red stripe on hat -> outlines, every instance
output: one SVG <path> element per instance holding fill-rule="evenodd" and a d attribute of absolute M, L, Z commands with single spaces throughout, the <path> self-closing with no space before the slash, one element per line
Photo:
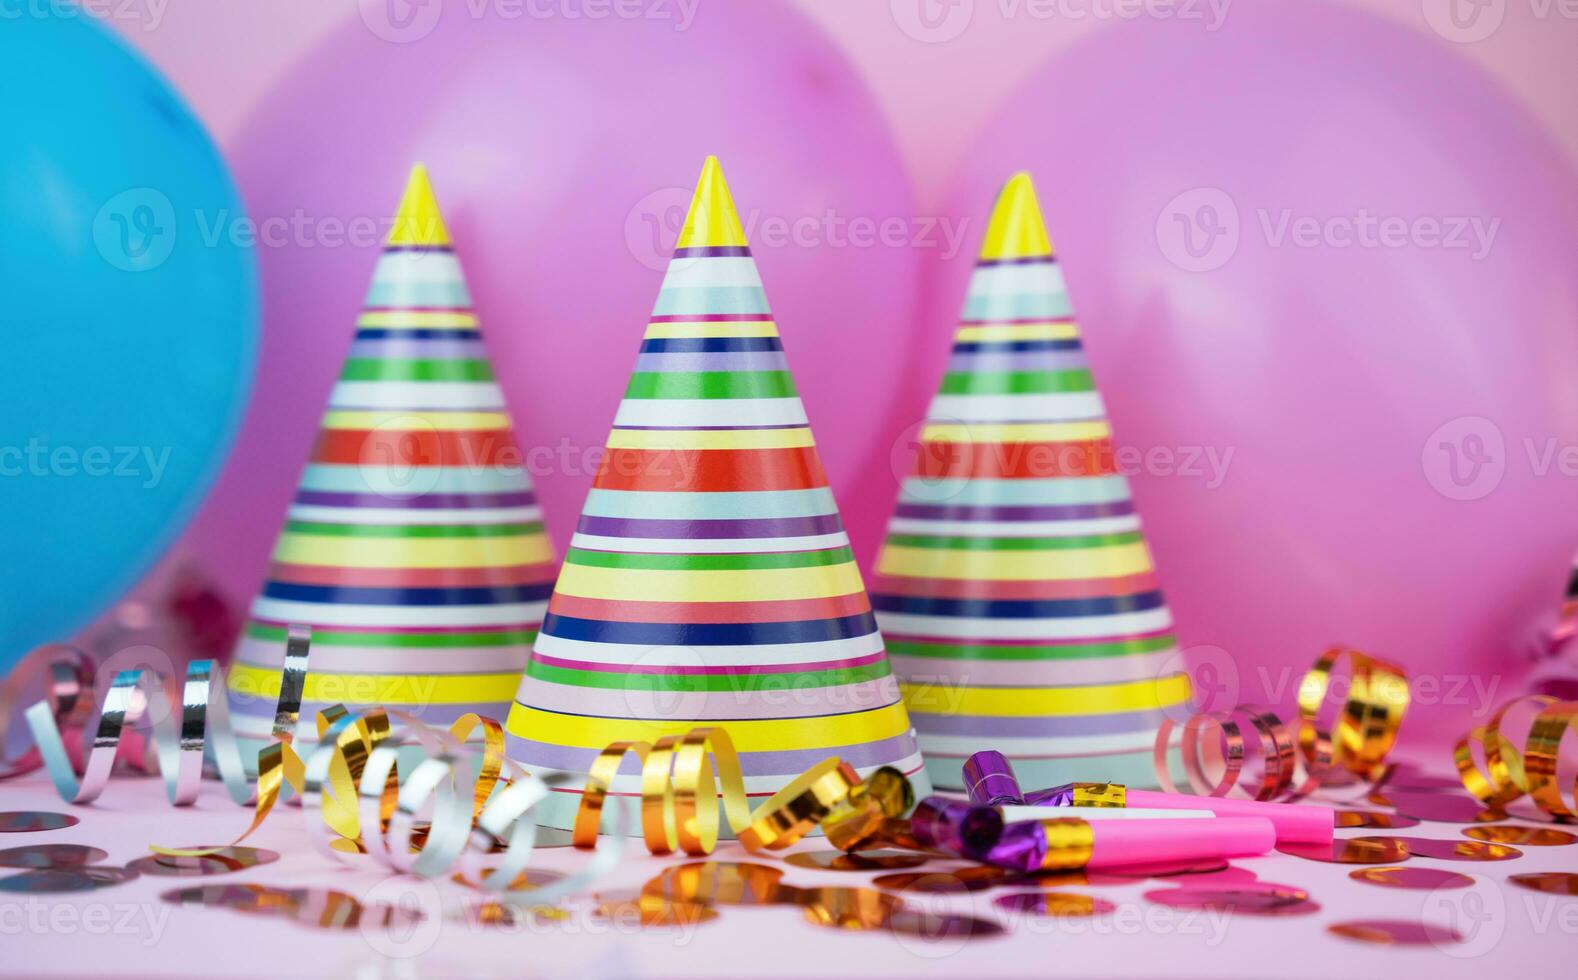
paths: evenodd
<path fill-rule="evenodd" d="M 1002 581 L 981 579 L 946 579 L 898 576 L 887 574 L 876 575 L 871 593 L 926 598 L 1001 600 L 1053 600 L 1121 596 L 1148 592 L 1160 588 L 1152 573 L 1096 579 Z"/>
<path fill-rule="evenodd" d="M 827 480 L 814 446 L 765 449 L 655 450 L 611 448 L 604 455 L 594 485 L 599 489 L 661 492 L 709 492 L 798 490 L 825 487 Z"/>
<path fill-rule="evenodd" d="M 373 430 L 326 429 L 322 431 L 312 458 L 315 463 L 396 466 L 501 466 L 522 467 L 524 462 L 522 454 L 510 430 L 475 431 L 463 430 L 406 430 L 381 428 Z"/>
<path fill-rule="evenodd" d="M 916 457 L 913 475 L 929 479 L 960 478 L 1036 478 L 1109 476 L 1117 472 L 1113 446 L 1108 438 L 1071 442 L 975 443 L 929 442 L 922 445 Z"/>

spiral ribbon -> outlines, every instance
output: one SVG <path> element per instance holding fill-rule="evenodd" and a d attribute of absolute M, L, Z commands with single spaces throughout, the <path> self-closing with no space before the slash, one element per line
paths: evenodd
<path fill-rule="evenodd" d="M 1337 647 L 1320 655 L 1301 681 L 1297 696 L 1299 720 L 1293 732 L 1272 709 L 1245 703 L 1228 710 L 1193 714 L 1179 727 L 1172 718 L 1161 721 L 1153 748 L 1153 766 L 1160 787 L 1167 792 L 1179 792 L 1172 777 L 1169 755 L 1173 732 L 1181 727 L 1179 754 L 1192 793 L 1221 798 L 1237 787 L 1257 800 L 1309 796 L 1317 791 L 1362 780 L 1373 783 L 1384 778 L 1389 769 L 1385 760 L 1394 746 L 1411 697 L 1404 669 L 1356 650 Z M 1324 719 L 1323 710 L 1337 667 L 1345 660 L 1348 668 L 1348 689 L 1344 704 L 1333 720 Z M 1259 784 L 1251 786 L 1244 773 L 1250 744 L 1259 760 Z M 1214 749 L 1222 773 L 1214 779 L 1206 774 L 1206 749 Z M 1219 736 L 1214 744 L 1204 737 L 1212 730 Z"/>
<path fill-rule="evenodd" d="M 1553 818 L 1565 821 L 1578 819 L 1578 778 L 1573 782 L 1571 806 L 1564 798 L 1557 771 L 1561 743 L 1569 729 L 1578 735 L 1578 702 L 1564 702 L 1547 695 L 1528 695 L 1503 704 L 1492 715 L 1486 725 L 1475 727 L 1455 743 L 1454 762 L 1464 787 L 1490 810 L 1499 813 L 1509 804 L 1527 795 L 1537 807 Z M 1513 710 L 1524 706 L 1535 711 L 1521 752 L 1503 730 L 1503 725 Z M 1484 762 L 1481 768 L 1475 749 Z"/>
<path fill-rule="evenodd" d="M 84 729 L 92 700 L 92 661 L 70 647 L 44 648 L 29 657 L 0 689 L 0 728 L 28 673 L 48 673 L 51 693 L 25 713 L 37 747 L 0 770 L 0 778 L 43 767 L 65 801 L 85 805 L 102 795 L 126 738 L 141 727 L 151 728 L 148 769 L 157 768 L 172 806 L 193 804 L 201 784 L 206 754 L 234 802 L 256 807 L 249 825 L 228 847 L 255 833 L 282 800 L 299 797 L 315 849 L 342 862 L 363 853 L 395 871 L 433 877 L 458 870 L 501 899 L 543 904 L 582 888 L 617 863 L 631 822 L 628 805 L 608 806 L 609 787 L 624 757 L 634 754 L 642 763 L 641 820 L 645 844 L 653 854 L 709 855 L 718 843 L 718 807 L 707 804 L 716 793 L 737 836 L 749 850 L 781 849 L 800 839 L 829 814 L 842 811 L 861 782 L 851 767 L 832 757 L 814 766 L 753 811 L 748 806 L 738 753 L 724 728 L 705 727 L 652 742 L 615 742 L 599 755 L 585 785 L 574 823 L 573 844 L 594 852 L 577 873 L 539 886 L 511 888 L 527 868 L 538 830 L 535 807 L 572 778 L 558 773 L 535 777 L 504 759 L 504 731 L 497 721 L 472 713 L 440 731 L 403 712 L 377 708 L 357 715 L 336 704 L 316 716 L 318 743 L 304 759 L 293 743 L 308 671 L 311 631 L 293 626 L 288 635 L 271 741 L 259 751 L 256 783 L 249 781 L 229 719 L 223 670 L 211 660 L 193 661 L 178 692 L 152 670 L 118 671 L 104 699 L 80 776 L 61 730 Z M 221 850 L 154 847 L 154 853 L 195 858 Z M 402 777 L 400 760 L 408 746 L 421 749 L 421 760 Z M 161 698 L 180 707 L 180 714 L 151 710 Z M 479 858 L 503 851 L 495 866 L 484 870 Z"/>

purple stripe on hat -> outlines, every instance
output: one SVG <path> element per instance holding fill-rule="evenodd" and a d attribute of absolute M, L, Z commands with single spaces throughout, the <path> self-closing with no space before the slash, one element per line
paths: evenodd
<path fill-rule="evenodd" d="M 832 755 L 857 768 L 894 764 L 917 752 L 915 740 L 907 733 L 887 739 L 856 745 L 800 750 L 739 753 L 743 772 L 747 776 L 795 776 Z M 599 753 L 597 749 L 570 747 L 528 740 L 509 733 L 506 739 L 506 756 L 530 769 L 536 767 L 586 773 Z M 627 756 L 618 772 L 622 775 L 635 775 L 640 772 L 639 763 L 633 756 Z"/>
<path fill-rule="evenodd" d="M 400 337 L 355 340 L 351 348 L 350 357 L 372 359 L 396 358 L 471 359 L 485 359 L 487 355 L 483 343 L 476 339 L 465 340 L 448 338 L 438 339 Z"/>
<path fill-rule="evenodd" d="M 638 355 L 635 370 L 639 372 L 690 372 L 713 371 L 748 372 L 761 371 L 786 371 L 789 367 L 782 351 L 725 351 L 721 352 L 651 352 Z"/>
<path fill-rule="evenodd" d="M 628 519 L 583 515 L 577 529 L 579 533 L 602 536 L 640 538 L 685 539 L 730 539 L 796 537 L 837 533 L 844 530 L 839 515 L 835 513 L 821 516 L 792 518 L 673 520 L 651 519 Z"/>
<path fill-rule="evenodd" d="M 983 267 L 1007 265 L 1056 264 L 1056 256 L 1030 256 L 1022 257 L 991 259 L 981 259 L 976 262 L 978 267 Z"/>
<path fill-rule="evenodd" d="M 996 716 L 990 717 L 950 714 L 930 714 L 912 709 L 911 717 L 920 733 L 927 735 L 965 735 L 1017 737 L 1048 737 L 1084 735 L 1137 733 L 1155 729 L 1168 715 L 1159 710 L 1079 716 L 1030 716 L 1024 717 Z"/>
<path fill-rule="evenodd" d="M 672 254 L 672 258 L 693 257 L 749 257 L 751 253 L 749 246 L 691 246 L 693 247 L 676 248 Z"/>
<path fill-rule="evenodd" d="M 991 351 L 957 352 L 950 356 L 947 371 L 960 373 L 976 371 L 991 372 L 1083 370 L 1089 366 L 1083 350 L 1043 350 L 1038 351 Z"/>
<path fill-rule="evenodd" d="M 298 504 L 343 507 L 377 507 L 407 509 L 483 508 L 522 507 L 536 505 L 535 492 L 461 494 L 455 493 L 414 495 L 409 497 L 391 495 L 310 491 L 300 490 L 293 501 Z"/>
<path fill-rule="evenodd" d="M 649 322 L 654 323 L 679 322 L 687 323 L 700 322 L 748 322 L 753 323 L 766 321 L 771 322 L 771 315 L 767 313 L 744 314 L 740 313 L 720 313 L 718 314 L 668 314 L 654 315 L 649 318 Z"/>
<path fill-rule="evenodd" d="M 938 505 L 915 503 L 901 503 L 896 509 L 894 516 L 941 521 L 1050 521 L 1086 519 L 1132 515 L 1135 511 L 1133 501 L 1126 500 L 1103 503 L 1068 505 L 1022 506 L 980 506 L 953 504 Z"/>

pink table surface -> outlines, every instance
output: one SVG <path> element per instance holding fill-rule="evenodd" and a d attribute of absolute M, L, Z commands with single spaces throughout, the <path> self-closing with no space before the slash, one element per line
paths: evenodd
<path fill-rule="evenodd" d="M 457 884 L 391 876 L 366 860 L 356 867 L 340 867 L 310 849 L 300 808 L 289 808 L 271 817 L 250 843 L 283 853 L 280 862 L 234 874 L 201 878 L 144 877 L 88 894 L 0 895 L 0 971 L 10 976 L 328 976 L 615 977 L 942 976 L 1367 977 L 1534 977 L 1570 973 L 1578 922 L 1578 898 L 1549 896 L 1505 885 L 1506 875 L 1527 871 L 1578 870 L 1578 847 L 1525 848 L 1524 857 L 1492 864 L 1411 859 L 1414 866 L 1445 868 L 1480 877 L 1474 888 L 1438 893 L 1389 889 L 1349 881 L 1346 867 L 1276 855 L 1234 862 L 1265 880 L 1305 887 L 1322 907 L 1317 914 L 1281 918 L 1170 910 L 1141 897 L 1168 880 L 1077 890 L 1113 901 L 1118 911 L 1099 919 L 1005 918 L 991 903 L 1004 889 L 942 898 L 922 895 L 920 904 L 1004 920 L 1008 934 L 965 942 L 826 930 L 803 922 L 794 907 L 721 908 L 719 919 L 679 931 L 612 926 L 585 913 L 590 901 L 575 901 L 569 921 L 488 929 L 458 918 L 459 905 L 477 894 Z M 231 840 L 251 814 L 233 804 L 217 785 L 206 786 L 197 806 L 176 811 L 165 804 L 158 780 L 117 777 L 98 805 L 67 807 L 37 774 L 0 785 L 0 809 L 71 812 L 81 824 L 54 832 L 0 834 L 0 848 L 47 842 L 94 844 L 116 865 L 145 855 L 150 841 L 181 847 Z M 443 904 L 446 914 L 408 932 L 323 931 L 282 920 L 224 909 L 172 906 L 157 899 L 162 891 L 193 884 L 229 882 L 334 888 L 371 901 Z M 1331 937 L 1324 927 L 1349 919 L 1417 919 L 1424 915 L 1439 923 L 1455 916 L 1469 941 L 1453 949 L 1380 947 Z M 601 890 L 627 892 L 679 858 L 652 858 L 635 844 Z M 872 875 L 815 871 L 787 866 L 784 882 L 799 885 L 864 885 Z M 542 851 L 539 867 L 567 869 L 584 857 L 570 847 Z M 1456 825 L 1424 823 L 1398 834 L 1461 840 Z M 729 841 L 713 856 L 719 860 L 757 860 Z M 799 849 L 826 848 L 820 840 L 799 844 Z"/>

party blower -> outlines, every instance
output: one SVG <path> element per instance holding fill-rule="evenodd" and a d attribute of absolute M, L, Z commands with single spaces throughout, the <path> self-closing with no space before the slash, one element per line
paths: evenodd
<path fill-rule="evenodd" d="M 972 803 L 993 807 L 1052 807 L 1117 808 L 1140 807 L 1161 810 L 1209 810 L 1219 818 L 1261 818 L 1274 827 L 1278 841 L 1326 843 L 1333 839 L 1335 819 L 1332 808 L 1260 801 L 1194 796 L 1125 788 L 1123 784 L 1078 782 L 1027 793 L 1022 791 L 1009 760 L 1001 753 L 989 750 L 974 753 L 962 767 L 966 789 Z"/>
<path fill-rule="evenodd" d="M 1278 840 L 1271 821 L 1257 817 L 1115 821 L 1087 821 L 1077 817 L 1008 823 L 995 807 L 961 802 L 933 796 L 921 801 L 910 819 L 910 833 L 921 848 L 958 855 L 1014 871 L 1031 872 L 1148 865 L 1169 862 L 1245 857 L 1268 853 Z"/>

